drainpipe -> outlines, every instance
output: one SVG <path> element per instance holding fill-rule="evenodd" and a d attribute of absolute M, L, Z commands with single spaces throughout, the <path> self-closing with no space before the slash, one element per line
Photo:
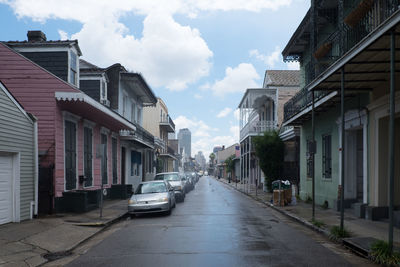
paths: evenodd
<path fill-rule="evenodd" d="M 38 128 L 37 121 L 36 117 L 32 114 L 28 113 L 28 114 L 31 118 L 33 122 L 34 130 L 34 138 L 33 142 L 34 148 L 34 157 L 33 155 L 34 161 L 34 208 L 33 215 L 37 217 L 38 211 L 38 171 L 39 167 L 38 156 Z"/>

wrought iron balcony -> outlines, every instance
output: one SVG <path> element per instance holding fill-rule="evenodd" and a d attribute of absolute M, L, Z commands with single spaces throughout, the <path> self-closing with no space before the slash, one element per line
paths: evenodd
<path fill-rule="evenodd" d="M 369 34 L 376 29 L 398 9 L 398 1 L 385 0 L 373 1 L 369 2 L 364 10 L 359 10 L 365 0 L 355 0 L 347 2 L 345 17 L 342 23 L 343 28 L 338 28 L 328 36 L 323 38 L 318 38 L 322 36 L 317 36 L 318 42 L 317 49 L 312 56 L 313 59 L 303 63 L 305 87 L 309 84 L 351 49 L 359 43 Z M 306 108 L 311 105 L 312 95 L 306 89 L 302 89 L 290 100 L 284 106 L 284 121 L 286 121 Z M 319 91 L 315 93 L 315 101 L 327 95 L 329 91 Z"/>
<path fill-rule="evenodd" d="M 250 135 L 253 136 L 260 135 L 267 131 L 277 130 L 277 122 L 275 121 L 262 121 L 256 120 L 249 123 L 248 123 L 241 129 L 240 134 L 240 139 L 242 140 L 246 137 Z"/>
<path fill-rule="evenodd" d="M 160 127 L 162 127 L 168 132 L 175 132 L 175 125 L 173 121 L 169 115 L 168 114 L 164 114 L 160 116 Z"/>

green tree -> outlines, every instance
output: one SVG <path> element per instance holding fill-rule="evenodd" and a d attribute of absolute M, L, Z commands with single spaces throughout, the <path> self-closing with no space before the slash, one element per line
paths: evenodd
<path fill-rule="evenodd" d="M 211 166 L 214 165 L 215 154 L 213 153 L 212 152 L 209 156 L 210 160 L 210 164 Z"/>
<path fill-rule="evenodd" d="M 235 155 L 232 155 L 230 156 L 226 159 L 224 163 L 226 164 L 227 172 L 231 173 L 232 174 L 233 169 L 234 171 L 234 165 L 235 165 L 234 163 Z"/>
<path fill-rule="evenodd" d="M 258 136 L 253 139 L 253 143 L 255 147 L 256 155 L 259 159 L 260 167 L 263 172 L 265 176 L 265 181 L 269 189 L 272 190 L 272 181 L 280 178 L 282 172 L 284 155 L 284 144 L 282 140 L 281 140 L 277 131 L 266 131 L 263 136 Z"/>

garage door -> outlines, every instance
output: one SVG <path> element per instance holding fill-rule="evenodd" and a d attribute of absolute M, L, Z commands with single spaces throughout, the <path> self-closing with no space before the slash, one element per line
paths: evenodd
<path fill-rule="evenodd" d="M 12 198 L 13 192 L 12 188 L 13 176 L 12 178 L 13 172 L 13 165 L 12 167 L 13 160 L 13 156 L 5 155 L 0 155 L 0 224 L 8 223 L 13 221 L 13 202 Z"/>

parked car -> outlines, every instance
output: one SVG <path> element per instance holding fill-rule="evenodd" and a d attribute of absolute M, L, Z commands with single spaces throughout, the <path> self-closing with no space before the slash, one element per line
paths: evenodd
<path fill-rule="evenodd" d="M 169 183 L 174 189 L 175 196 L 178 201 L 184 202 L 185 196 L 184 184 L 180 178 L 180 176 L 178 172 L 168 172 L 164 173 L 160 173 L 156 175 L 154 180 L 161 180 L 169 182 Z"/>
<path fill-rule="evenodd" d="M 135 192 L 131 197 L 128 202 L 128 211 L 131 217 L 137 214 L 148 213 L 166 212 L 169 215 L 171 211 L 176 205 L 174 189 L 168 182 L 164 181 L 150 181 L 148 182 L 143 182 L 139 184 Z"/>
<path fill-rule="evenodd" d="M 191 189 L 190 183 L 186 177 L 185 175 L 180 175 L 180 178 L 183 184 L 185 193 L 188 193 Z"/>

